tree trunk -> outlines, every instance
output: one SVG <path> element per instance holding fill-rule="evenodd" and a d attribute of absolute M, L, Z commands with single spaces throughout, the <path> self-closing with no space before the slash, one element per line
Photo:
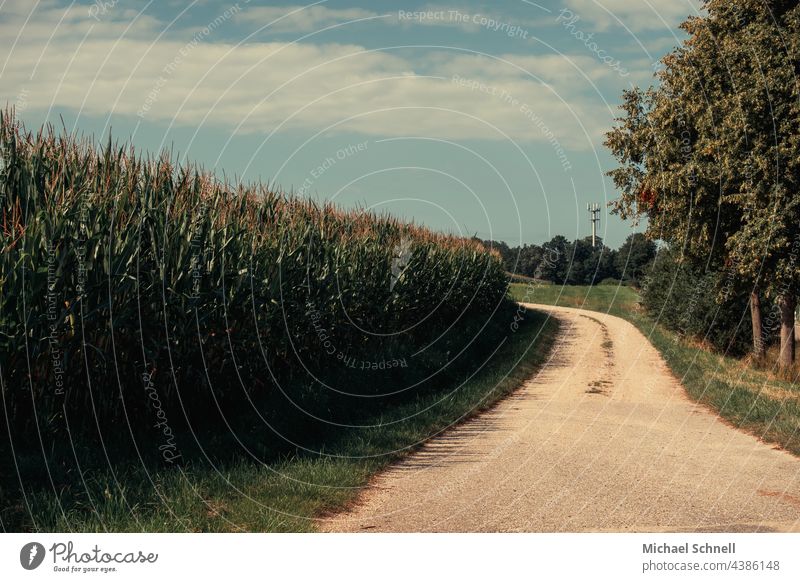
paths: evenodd
<path fill-rule="evenodd" d="M 758 359 L 762 358 L 765 353 L 765 344 L 762 325 L 760 297 L 759 299 L 758 288 L 754 288 L 750 296 L 750 306 L 752 325 L 752 332 L 754 356 Z"/>
<path fill-rule="evenodd" d="M 795 357 L 795 338 L 794 334 L 795 316 L 796 298 L 791 294 L 787 294 L 778 298 L 781 318 L 781 342 L 779 362 L 779 368 L 783 370 L 787 370 L 792 367 Z"/>

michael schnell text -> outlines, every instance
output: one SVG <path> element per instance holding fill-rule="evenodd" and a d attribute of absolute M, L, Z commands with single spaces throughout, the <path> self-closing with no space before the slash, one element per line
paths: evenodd
<path fill-rule="evenodd" d="M 643 553 L 648 554 L 736 554 L 735 544 L 734 542 L 721 545 L 714 545 L 706 543 L 702 544 L 696 543 L 690 544 L 688 542 L 681 544 L 653 543 L 647 544 L 643 544 Z"/>

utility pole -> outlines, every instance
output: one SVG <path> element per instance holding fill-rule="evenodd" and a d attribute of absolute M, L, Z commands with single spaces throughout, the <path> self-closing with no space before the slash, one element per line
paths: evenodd
<path fill-rule="evenodd" d="M 587 204 L 587 210 L 591 216 L 590 221 L 592 224 L 592 247 L 594 248 L 596 245 L 596 232 L 599 221 L 600 206 L 596 203 Z"/>

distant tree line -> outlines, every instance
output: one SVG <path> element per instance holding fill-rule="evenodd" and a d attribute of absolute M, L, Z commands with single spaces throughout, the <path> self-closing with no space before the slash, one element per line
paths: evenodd
<path fill-rule="evenodd" d="M 738 287 L 738 283 L 722 276 L 719 272 L 687 255 L 681 247 L 660 241 L 660 246 L 639 232 L 630 235 L 618 249 L 608 248 L 599 237 L 593 249 L 590 237 L 570 241 L 560 234 L 540 245 L 530 244 L 512 247 L 501 241 L 481 241 L 501 254 L 506 271 L 512 274 L 565 285 L 593 285 L 608 282 L 627 284 L 639 288 L 642 307 L 654 320 L 683 337 L 690 337 L 721 352 L 736 356 L 746 354 L 750 347 L 753 328 L 749 314 L 749 294 Z M 760 332 L 765 345 L 771 345 L 780 339 L 780 320 L 774 316 L 765 318 Z M 761 305 L 767 313 L 776 313 L 775 302 L 765 297 Z"/>
<path fill-rule="evenodd" d="M 485 245 L 492 247 L 501 254 L 507 272 L 559 284 L 578 285 L 592 285 L 611 279 L 639 287 L 656 255 L 656 244 L 640 233 L 634 233 L 629 236 L 619 249 L 612 249 L 605 245 L 599 236 L 593 248 L 591 237 L 571 241 L 559 234 L 541 245 L 529 244 L 512 247 L 501 241 L 483 241 Z"/>

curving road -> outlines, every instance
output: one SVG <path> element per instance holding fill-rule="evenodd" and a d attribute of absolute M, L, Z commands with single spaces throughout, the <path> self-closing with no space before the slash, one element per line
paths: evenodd
<path fill-rule="evenodd" d="M 318 522 L 324 531 L 461 532 L 528 531 L 800 531 L 800 460 L 729 426 L 705 408 L 690 401 L 680 383 L 670 373 L 657 351 L 633 325 L 614 316 L 568 308 L 528 305 L 558 317 L 563 329 L 548 363 L 525 386 L 488 413 L 446 432 L 374 479 L 351 511 Z"/>

